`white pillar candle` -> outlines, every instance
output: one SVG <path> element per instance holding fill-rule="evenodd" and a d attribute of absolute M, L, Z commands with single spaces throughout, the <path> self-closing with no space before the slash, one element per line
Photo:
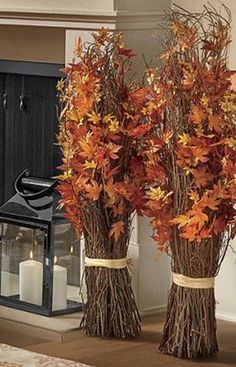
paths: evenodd
<path fill-rule="evenodd" d="M 67 269 L 64 267 L 55 264 L 53 268 L 53 295 L 52 310 L 54 311 L 63 309 L 67 308 Z"/>
<path fill-rule="evenodd" d="M 33 304 L 42 306 L 42 299 L 43 277 L 43 263 L 39 262 L 32 259 L 32 251 L 30 255 L 30 260 L 24 261 L 19 264 L 19 288 L 20 300 Z"/>

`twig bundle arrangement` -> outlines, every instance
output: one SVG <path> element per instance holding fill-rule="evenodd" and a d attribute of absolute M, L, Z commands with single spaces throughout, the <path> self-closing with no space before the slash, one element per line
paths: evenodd
<path fill-rule="evenodd" d="M 151 114 L 155 126 L 154 137 L 150 140 L 154 161 L 164 169 L 165 177 L 161 180 L 156 177 L 156 183 L 148 190 L 149 202 L 148 216 L 153 217 L 152 224 L 155 238 L 160 248 L 167 251 L 172 257 L 173 284 L 170 292 L 165 326 L 159 351 L 179 357 L 192 359 L 202 357 L 209 357 L 217 351 L 214 287 L 214 278 L 218 273 L 230 240 L 235 234 L 234 218 L 235 214 L 234 204 L 236 199 L 236 127 L 235 123 L 236 111 L 236 95 L 230 79 L 232 75 L 227 66 L 228 48 L 230 41 L 230 15 L 227 8 L 223 8 L 225 16 L 219 14 L 212 6 L 206 7 L 201 15 L 195 15 L 177 7 L 169 14 L 169 32 L 165 42 L 165 49 L 161 56 L 162 64 L 159 69 L 147 70 L 148 79 L 152 87 L 153 106 L 157 107 Z"/>
<path fill-rule="evenodd" d="M 135 209 L 140 211 L 145 200 L 144 188 L 146 177 L 142 156 L 139 152 L 142 140 L 147 128 L 142 123 L 142 108 L 146 101 L 146 93 L 136 85 L 126 83 L 125 77 L 130 66 L 130 59 L 133 55 L 131 50 L 124 47 L 121 34 L 102 29 L 99 33 L 93 33 L 93 42 L 84 45 L 78 40 L 75 52 L 76 57 L 71 65 L 64 70 L 68 78 L 61 81 L 58 86 L 62 107 L 59 141 L 63 154 L 63 163 L 59 189 L 62 196 L 62 204 L 65 208 L 66 215 L 74 224 L 79 236 L 83 233 L 85 241 L 85 253 L 86 257 L 85 280 L 87 288 L 87 301 L 81 326 L 90 336 L 114 336 L 118 337 L 135 336 L 140 334 L 140 319 L 131 285 L 131 279 L 128 269 L 127 253 L 131 229 L 131 216 Z M 118 268 L 114 268 L 112 259 L 118 261 Z"/>

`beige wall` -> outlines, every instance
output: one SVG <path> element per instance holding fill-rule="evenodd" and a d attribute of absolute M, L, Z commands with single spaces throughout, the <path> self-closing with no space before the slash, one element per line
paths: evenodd
<path fill-rule="evenodd" d="M 86 9 L 91 11 L 107 9 L 105 10 L 113 10 L 114 6 L 113 0 L 60 0 L 62 1 L 54 0 L 39 0 L 41 1 L 33 0 L 0 0 L 0 10 L 8 9 L 13 11 L 17 9 L 27 10 L 31 12 L 36 11 L 42 11 L 46 12 L 53 9 L 53 12 L 62 12 L 66 10 L 71 12 L 75 12 Z"/>
<path fill-rule="evenodd" d="M 65 30 L 62 28 L 56 28 L 20 26 L 0 25 L 0 59 L 10 60 L 31 61 L 41 62 L 58 63 L 64 64 L 65 60 Z"/>
<path fill-rule="evenodd" d="M 151 11 L 149 10 L 157 11 L 161 11 L 167 8 L 171 1 L 171 0 L 105 0 L 66 0 L 62 1 L 54 0 L 42 0 L 38 1 L 34 0 L 1 0 L 0 5 L 0 11 L 6 9 L 11 10 L 21 9 L 25 11 L 27 10 L 31 12 L 36 11 L 34 12 L 42 11 L 46 12 L 50 10 L 60 13 L 64 11 L 75 12 L 84 11 L 85 9 L 89 11 L 99 11 L 103 10 L 110 11 L 116 10 L 127 11 Z"/>
<path fill-rule="evenodd" d="M 115 9 L 117 10 L 146 11 L 151 11 L 149 10 L 158 11 L 162 11 L 166 9 L 167 9 L 167 7 L 171 5 L 171 0 L 115 0 Z"/>
<path fill-rule="evenodd" d="M 230 320 L 236 321 L 236 255 L 230 248 L 223 263 L 219 274 L 217 278 L 216 285 L 217 313 L 219 317 Z M 229 64 L 231 69 L 236 69 L 236 0 L 224 0 L 223 3 L 229 7 L 231 11 L 232 19 L 232 42 L 230 50 Z M 201 11 L 203 5 L 207 1 L 199 0 L 194 2 L 191 0 L 176 0 L 175 3 L 191 11 Z M 211 2 L 218 10 L 220 6 L 218 0 L 211 0 Z M 236 250 L 236 239 L 231 244 L 235 252 Z"/>

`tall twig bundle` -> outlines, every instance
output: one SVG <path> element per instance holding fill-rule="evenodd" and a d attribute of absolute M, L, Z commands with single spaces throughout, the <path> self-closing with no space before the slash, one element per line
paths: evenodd
<path fill-rule="evenodd" d="M 233 223 L 235 215 L 236 186 L 235 182 L 236 162 L 236 127 L 235 123 L 236 111 L 236 95 L 230 79 L 232 75 L 227 66 L 228 48 L 230 41 L 230 15 L 227 8 L 221 9 L 226 15 L 221 15 L 210 5 L 198 16 L 177 7 L 169 15 L 169 32 L 165 42 L 165 50 L 162 55 L 162 64 L 159 70 L 148 70 L 147 74 L 153 89 L 153 105 L 159 107 L 151 113 L 156 132 L 151 142 L 153 158 L 165 171 L 165 178 L 161 180 L 156 179 L 156 183 L 149 191 L 149 209 L 146 213 L 153 218 L 154 237 L 162 249 L 166 249 L 172 257 L 172 270 L 176 275 L 170 292 L 166 320 L 160 347 L 161 351 L 178 357 L 187 358 L 209 357 L 218 350 L 216 335 L 215 304 L 213 278 L 217 275 L 229 243 L 235 232 Z M 185 283 L 178 283 L 179 275 L 185 279 Z M 195 289 L 196 277 L 198 284 Z"/>
<path fill-rule="evenodd" d="M 83 233 L 85 241 L 85 254 L 88 259 L 126 259 L 131 229 L 131 216 L 135 209 L 140 211 L 145 200 L 144 186 L 146 173 L 140 153 L 139 155 L 140 144 L 148 128 L 142 125 L 142 106 L 145 104 L 147 93 L 133 84 L 128 84 L 125 79 L 130 63 L 130 59 L 133 55 L 131 50 L 124 47 L 121 33 L 111 33 L 103 29 L 93 35 L 93 42 L 83 46 L 79 39 L 76 48 L 76 58 L 70 66 L 65 69 L 67 76 L 66 80 L 60 82 L 58 87 L 62 104 L 62 108 L 59 141 L 63 154 L 63 162 L 59 188 L 67 216 L 74 224 L 79 235 Z M 116 269 L 112 267 L 94 265 L 85 267 L 85 278 L 87 289 L 87 301 L 81 326 L 90 335 L 124 337 L 128 335 L 135 336 L 140 333 L 140 319 L 131 285 L 131 278 L 127 267 Z"/>

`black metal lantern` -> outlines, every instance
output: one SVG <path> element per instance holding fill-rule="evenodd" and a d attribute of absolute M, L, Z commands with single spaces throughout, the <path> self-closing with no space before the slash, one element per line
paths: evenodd
<path fill-rule="evenodd" d="M 82 263 L 81 246 L 70 223 L 64 217 L 58 203 L 60 196 L 55 189 L 56 181 L 52 180 L 30 177 L 27 169 L 18 178 L 15 183 L 16 194 L 0 208 L 1 245 L 0 252 L 0 304 L 47 316 L 62 314 L 81 310 L 80 295 L 79 296 Z"/>

